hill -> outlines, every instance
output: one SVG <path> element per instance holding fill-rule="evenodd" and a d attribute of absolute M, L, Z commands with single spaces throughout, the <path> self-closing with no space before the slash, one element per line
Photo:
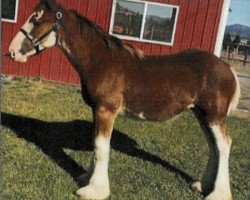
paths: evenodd
<path fill-rule="evenodd" d="M 235 36 L 239 33 L 241 38 L 250 39 L 250 27 L 244 25 L 238 24 L 234 24 L 232 25 L 227 25 L 226 27 L 226 31 L 224 32 L 229 33 L 230 33 L 230 35 L 234 37 Z"/>

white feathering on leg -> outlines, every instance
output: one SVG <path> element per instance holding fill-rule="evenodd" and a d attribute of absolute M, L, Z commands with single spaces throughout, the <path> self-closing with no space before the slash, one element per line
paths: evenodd
<path fill-rule="evenodd" d="M 225 200 L 231 200 L 232 196 L 230 188 L 229 173 L 229 166 L 228 161 L 230 152 L 231 140 L 230 138 L 229 142 L 224 138 L 223 134 L 219 125 L 211 125 L 210 127 L 214 134 L 219 153 L 219 166 L 214 188 L 214 191 L 209 194 L 206 198 L 206 200 L 216 200 L 220 199 Z"/>
<path fill-rule="evenodd" d="M 81 196 L 81 198 L 86 199 L 105 199 L 110 195 L 110 191 L 108 173 L 109 152 L 110 146 L 110 137 L 98 136 L 95 141 L 95 160 L 93 174 L 88 185 L 85 187 L 81 188 L 77 191 L 77 195 Z"/>

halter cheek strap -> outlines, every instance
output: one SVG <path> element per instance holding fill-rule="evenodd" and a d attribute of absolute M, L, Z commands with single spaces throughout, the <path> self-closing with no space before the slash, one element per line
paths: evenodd
<path fill-rule="evenodd" d="M 35 37 L 26 31 L 22 28 L 20 30 L 25 36 L 27 39 L 31 41 L 33 47 L 36 51 L 36 54 L 38 54 L 45 49 L 40 49 L 40 45 L 42 40 L 46 38 L 50 33 L 54 31 L 55 32 L 57 32 L 59 30 L 60 26 L 60 22 L 62 18 L 62 14 L 61 12 L 57 12 L 56 15 L 56 21 L 53 25 L 53 27 L 43 34 L 38 38 Z M 56 43 L 58 40 L 58 35 L 56 35 L 56 41 L 57 39 Z"/>
<path fill-rule="evenodd" d="M 38 40 L 38 39 L 35 38 L 30 34 L 22 28 L 21 27 L 20 32 L 21 32 L 25 35 L 27 39 L 31 41 L 32 43 L 33 49 L 34 47 L 36 51 L 36 55 L 37 54 L 42 51 L 39 47 L 40 43 Z"/>

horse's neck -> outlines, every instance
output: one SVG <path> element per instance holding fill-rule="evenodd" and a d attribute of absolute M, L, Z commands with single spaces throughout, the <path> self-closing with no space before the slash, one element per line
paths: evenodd
<path fill-rule="evenodd" d="M 84 30 L 79 30 L 81 26 L 79 20 L 73 12 L 69 11 L 65 14 L 67 14 L 67 18 L 65 18 L 61 27 L 61 38 L 59 34 L 58 44 L 71 63 L 78 73 L 86 73 L 91 70 L 91 68 L 99 63 L 105 63 L 109 61 L 112 57 L 101 37 L 98 32 L 92 32 L 96 30 L 86 30 L 93 27 L 86 26 Z"/>
<path fill-rule="evenodd" d="M 68 13 L 68 18 L 64 22 L 62 29 L 62 34 L 59 38 L 59 45 L 77 72 L 82 76 L 89 76 L 88 72 L 92 71 L 92 68 L 102 64 L 103 68 L 109 67 L 111 60 L 114 62 L 120 62 L 125 56 L 127 61 L 130 59 L 134 59 L 134 57 L 142 58 L 144 54 L 142 54 L 135 49 L 129 46 L 122 43 L 118 44 L 118 46 L 115 46 L 117 41 L 107 38 L 107 42 L 111 42 L 111 47 L 107 47 L 107 45 L 103 39 L 103 35 L 97 30 L 97 32 L 94 27 L 85 26 L 86 30 L 79 30 L 80 27 L 79 22 L 76 17 L 72 13 Z M 114 44 L 114 48 L 117 51 L 112 51 L 113 46 Z M 122 51 L 125 54 L 121 54 Z M 90 30 L 86 29 L 90 28 Z"/>
<path fill-rule="evenodd" d="M 78 29 L 77 24 L 75 25 L 74 23 L 69 26 L 63 26 L 63 36 L 59 37 L 58 44 L 61 49 L 78 73 L 82 72 L 86 73 L 91 65 L 92 60 L 90 59 L 91 57 L 91 49 L 87 42 L 86 43 L 86 38 L 82 37 L 82 35 L 78 32 L 77 27 Z"/>

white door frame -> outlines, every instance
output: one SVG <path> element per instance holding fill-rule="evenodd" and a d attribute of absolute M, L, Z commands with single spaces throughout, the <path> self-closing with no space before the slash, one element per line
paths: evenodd
<path fill-rule="evenodd" d="M 214 54 L 218 57 L 220 57 L 222 46 L 224 36 L 227 22 L 231 0 L 224 0 L 221 14 L 219 27 L 217 35 L 215 47 Z"/>

